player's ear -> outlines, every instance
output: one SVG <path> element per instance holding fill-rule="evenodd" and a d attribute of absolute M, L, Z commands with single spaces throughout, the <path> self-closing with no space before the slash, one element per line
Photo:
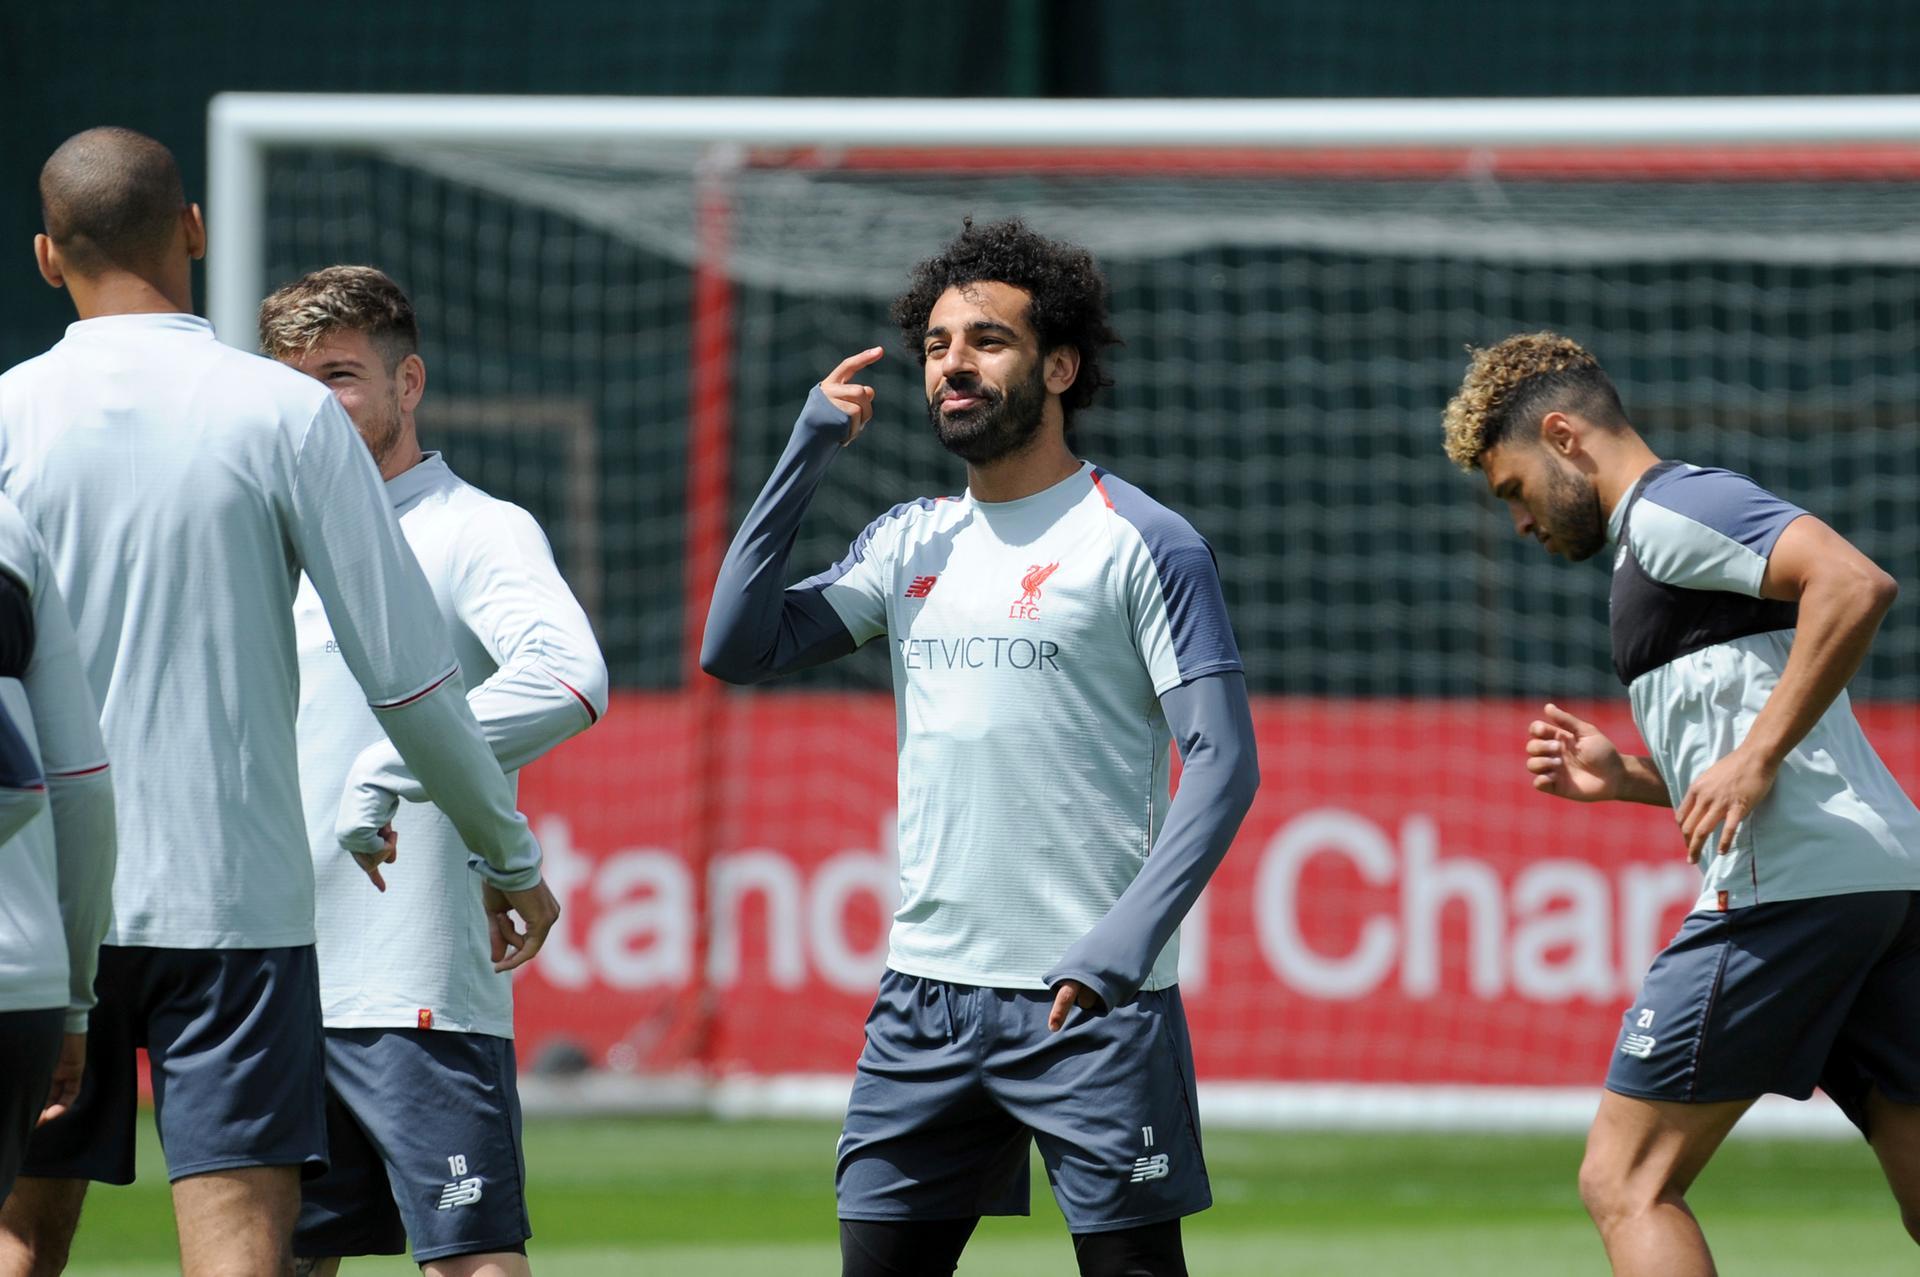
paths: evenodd
<path fill-rule="evenodd" d="M 57 248 L 48 235 L 41 233 L 34 236 L 34 249 L 37 267 L 41 276 L 49 286 L 57 289 L 64 288 L 64 269 L 60 262 Z"/>
<path fill-rule="evenodd" d="M 1541 442 L 1557 457 L 1571 457 L 1580 451 L 1579 431 L 1573 420 L 1564 412 L 1550 411 L 1542 418 L 1540 430 Z"/>
<path fill-rule="evenodd" d="M 206 256 L 207 238 L 202 210 L 197 203 L 186 205 L 181 214 L 188 255 L 192 260 L 201 260 Z"/>
<path fill-rule="evenodd" d="M 1071 387 L 1076 380 L 1080 363 L 1080 351 L 1075 345 L 1065 345 L 1049 352 L 1044 357 L 1045 386 L 1050 393 L 1061 394 Z"/>
<path fill-rule="evenodd" d="M 416 353 L 410 353 L 402 359 L 396 371 L 399 387 L 400 405 L 404 411 L 411 412 L 415 410 L 423 395 L 426 384 L 426 372 L 423 359 Z"/>

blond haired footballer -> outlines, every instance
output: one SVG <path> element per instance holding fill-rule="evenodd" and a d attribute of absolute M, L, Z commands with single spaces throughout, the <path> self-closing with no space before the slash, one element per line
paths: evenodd
<path fill-rule="evenodd" d="M 293 607 L 302 683 L 297 723 L 303 795 L 315 868 L 319 969 L 327 1067 L 328 1171 L 305 1181 L 294 1242 L 297 1274 L 332 1274 L 342 1256 L 399 1252 L 408 1246 L 428 1277 L 525 1277 L 531 1225 L 526 1211 L 508 952 L 515 944 L 510 907 L 534 930 L 551 928 L 560 907 L 543 883 L 524 895 L 503 892 L 470 870 L 475 854 L 409 771 L 356 691 L 318 593 L 303 579 Z M 424 571 L 450 635 L 475 717 L 507 776 L 598 721 L 607 706 L 607 672 L 586 615 L 560 575 L 545 537 L 532 515 L 461 480 L 440 453 L 421 449 L 415 418 L 428 378 L 413 305 L 396 281 L 370 266 L 335 266 L 310 273 L 275 292 L 260 307 L 262 351 L 325 384 L 350 417 L 378 468 L 398 526 Z M 402 857 L 385 892 L 374 898 L 333 847 L 337 808 L 362 827 L 393 823 Z"/>
<path fill-rule="evenodd" d="M 1698 1277 L 1716 1270 L 1685 1193 L 1742 1114 L 1764 1092 L 1806 1098 L 1820 1085 L 1870 1140 L 1911 1234 L 1920 1237 L 1920 813 L 1867 743 L 1845 693 L 1896 593 L 1896 582 L 1823 522 L 1733 472 L 1658 458 L 1629 422 L 1615 388 L 1594 357 L 1570 339 L 1546 332 L 1517 335 L 1473 354 L 1463 385 L 1445 411 L 1445 451 L 1507 504 L 1516 532 L 1575 562 L 1610 553 L 1612 657 L 1649 755 L 1626 755 L 1592 725 L 1551 704 L 1529 728 L 1525 765 L 1537 791 L 1574 802 L 1625 801 L 1673 807 L 1687 856 L 1703 868 L 1702 891 L 1679 931 L 1653 963 L 1620 1032 L 1580 1173 L 1580 1189 L 1616 1274 Z"/>

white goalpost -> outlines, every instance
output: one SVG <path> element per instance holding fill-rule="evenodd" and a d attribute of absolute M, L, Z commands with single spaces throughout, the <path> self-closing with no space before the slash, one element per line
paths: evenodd
<path fill-rule="evenodd" d="M 1627 734 L 1593 577 L 1524 559 L 1439 454 L 1437 418 L 1469 345 L 1550 326 L 1591 344 L 1674 455 L 1731 466 L 1836 519 L 1869 553 L 1908 554 L 1920 504 L 1920 416 L 1920 98 L 1184 101 L 553 98 L 222 94 L 210 104 L 208 314 L 222 340 L 250 349 L 259 300 L 295 273 L 346 259 L 389 268 L 419 302 L 433 377 L 425 419 L 464 475 L 535 510 L 592 610 L 620 692 L 607 722 L 522 779 L 567 916 L 519 994 L 529 1108 L 697 1108 L 728 1115 L 839 1115 L 879 961 L 891 891 L 892 719 L 883 663 L 857 658 L 788 687 L 728 695 L 697 671 L 700 624 L 732 523 L 770 466 L 805 387 L 846 353 L 888 339 L 886 304 L 962 219 L 1013 216 L 1092 250 L 1113 287 L 1115 384 L 1086 418 L 1092 452 L 1188 515 L 1216 547 L 1256 703 L 1266 778 L 1255 812 L 1186 931 L 1182 970 L 1208 1120 L 1232 1125 L 1359 1129 L 1578 1130 L 1590 1120 L 1621 1011 L 1697 884 L 1661 813 L 1555 809 L 1513 782 L 1511 725 L 1544 695 L 1572 699 Z M 922 426 L 918 369 L 894 354 L 875 369 L 886 417 L 838 462 L 796 550 L 795 568 L 823 568 L 879 510 L 955 480 Z M 1877 746 L 1908 785 L 1920 783 L 1920 626 L 1892 623 L 1855 688 Z M 1742 1129 L 1825 1136 L 1851 1130 L 1832 1105 L 1766 1098 Z M 1406 741 L 1447 742 L 1429 776 L 1406 769 Z"/>
<path fill-rule="evenodd" d="M 209 110 L 210 208 L 228 213 L 209 220 L 208 315 L 224 340 L 251 348 L 251 324 L 266 281 L 263 227 L 267 152 L 281 146 L 393 147 L 419 151 L 461 144 L 506 144 L 527 147 L 587 147 L 653 142 L 700 147 L 709 162 L 728 163 L 728 148 L 861 146 L 1106 148 L 1257 147 L 1275 148 L 1753 146 L 1910 143 L 1920 140 L 1920 97 L 1649 99 L 1005 101 L 948 102 L 884 99 L 560 98 L 224 93 L 213 98 Z"/>

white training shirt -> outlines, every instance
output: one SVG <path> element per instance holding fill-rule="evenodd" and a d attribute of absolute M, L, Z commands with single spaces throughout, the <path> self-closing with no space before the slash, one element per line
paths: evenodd
<path fill-rule="evenodd" d="M 299 740 L 303 797 L 315 866 L 318 945 L 324 1021 L 328 1028 L 407 1027 L 512 1036 L 511 976 L 493 972 L 481 880 L 468 866 L 473 857 L 450 820 L 431 804 L 381 729 L 345 663 L 312 583 L 303 579 L 294 608 L 300 663 Z M 558 572 L 547 540 L 530 514 L 459 479 L 436 452 L 386 483 L 387 496 L 451 633 L 472 708 L 503 768 L 517 769 L 598 720 L 606 708 L 607 671 L 587 618 Z M 399 859 L 383 871 L 388 890 L 381 894 L 336 846 L 336 810 L 382 792 L 405 798 L 393 820 Z"/>
<path fill-rule="evenodd" d="M 1202 675 L 1242 669 L 1224 611 L 1212 551 L 1184 519 L 1104 470 L 1085 463 L 1071 476 L 1032 496 L 998 504 L 962 497 L 904 504 L 873 522 L 838 566 L 794 588 L 820 590 L 858 644 L 886 634 L 891 640 L 897 721 L 901 902 L 891 928 L 888 965 L 901 973 L 969 985 L 1045 989 L 1044 973 L 1108 914 L 1144 865 L 1169 806 L 1169 730 L 1157 697 Z M 1142 989 L 1164 989 L 1177 979 L 1178 932 L 1157 956 Z"/>
<path fill-rule="evenodd" d="M 1609 532 L 1616 546 L 1611 615 L 1617 666 L 1628 687 L 1635 720 L 1676 808 L 1696 779 L 1743 741 L 1784 672 L 1794 638 L 1794 605 L 1760 599 L 1768 559 L 1780 534 L 1804 512 L 1736 473 L 1666 462 L 1649 473 L 1611 515 Z M 1717 836 L 1702 857 L 1703 887 L 1695 908 L 1714 909 L 1865 891 L 1920 889 L 1920 813 L 1868 743 L 1843 690 L 1781 765 L 1770 793 L 1741 825 L 1728 855 L 1717 855 Z"/>
<path fill-rule="evenodd" d="M 115 773 L 119 851 L 108 944 L 184 948 L 260 948 L 313 942 L 312 863 L 301 805 L 294 724 L 298 677 L 291 608 L 303 567 L 327 604 L 343 654 L 369 701 L 502 880 L 521 887 L 538 879 L 538 849 L 467 708 L 444 623 L 391 514 L 370 456 L 331 392 L 300 372 L 220 344 L 204 319 L 177 313 L 111 316 L 74 323 L 54 348 L 0 376 L 0 485 L 45 540 L 70 611 Z"/>
<path fill-rule="evenodd" d="M 115 851 L 113 788 L 95 702 L 79 661 L 73 631 L 43 544 L 10 501 L 0 495 L 0 570 L 22 584 L 32 604 L 35 642 L 22 679 L 0 679 L 0 698 L 40 763 L 48 788 L 46 807 L 0 848 L 0 1012 L 66 1008 L 66 1032 L 85 1032 L 91 1006 L 98 948 L 110 914 Z"/>

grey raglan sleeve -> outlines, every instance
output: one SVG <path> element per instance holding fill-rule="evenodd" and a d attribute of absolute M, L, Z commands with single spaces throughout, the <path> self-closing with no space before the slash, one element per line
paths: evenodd
<path fill-rule="evenodd" d="M 791 589 L 784 588 L 788 560 L 803 516 L 841 445 L 849 420 L 817 386 L 810 394 L 775 469 L 748 512 L 723 561 L 710 606 L 701 653 L 701 669 L 729 683 L 749 684 L 848 655 L 858 644 L 816 577 Z"/>
<path fill-rule="evenodd" d="M 540 882 L 541 850 L 514 802 L 514 794 L 469 707 L 445 622 L 425 578 L 399 528 L 371 457 L 343 410 L 329 394 L 319 408 L 296 455 L 293 475 L 291 536 L 299 558 L 323 604 L 342 655 L 388 738 L 482 864 L 480 874 L 503 891 L 525 890 Z M 342 803 L 341 846 L 361 854 L 381 849 L 377 833 L 364 827 L 365 811 Z"/>
<path fill-rule="evenodd" d="M 82 667 L 70 619 L 56 582 L 49 571 L 41 573 L 34 601 L 35 635 L 33 654 L 21 678 L 35 726 L 46 782 L 57 862 L 58 894 L 68 948 L 70 989 L 65 1028 L 68 1033 L 86 1032 L 89 1009 L 95 1004 L 94 984 L 98 952 L 111 918 L 112 884 L 117 858 L 116 808 L 97 704 Z"/>
<path fill-rule="evenodd" d="M 46 780 L 32 746 L 4 706 L 0 704 L 0 844 L 9 840 L 47 808 Z M 8 571 L 0 570 L 0 678 L 22 679 L 34 648 L 35 628 L 32 601 L 25 586 Z"/>
<path fill-rule="evenodd" d="M 1077 981 L 1098 995 L 1108 1010 L 1133 999 L 1155 961 L 1221 862 L 1252 802 L 1259 780 L 1256 744 L 1245 678 L 1238 670 L 1205 675 L 1167 690 L 1159 698 L 1184 762 L 1180 786 L 1143 868 L 1105 916 L 1043 976 L 1050 989 L 1067 980 Z"/>

